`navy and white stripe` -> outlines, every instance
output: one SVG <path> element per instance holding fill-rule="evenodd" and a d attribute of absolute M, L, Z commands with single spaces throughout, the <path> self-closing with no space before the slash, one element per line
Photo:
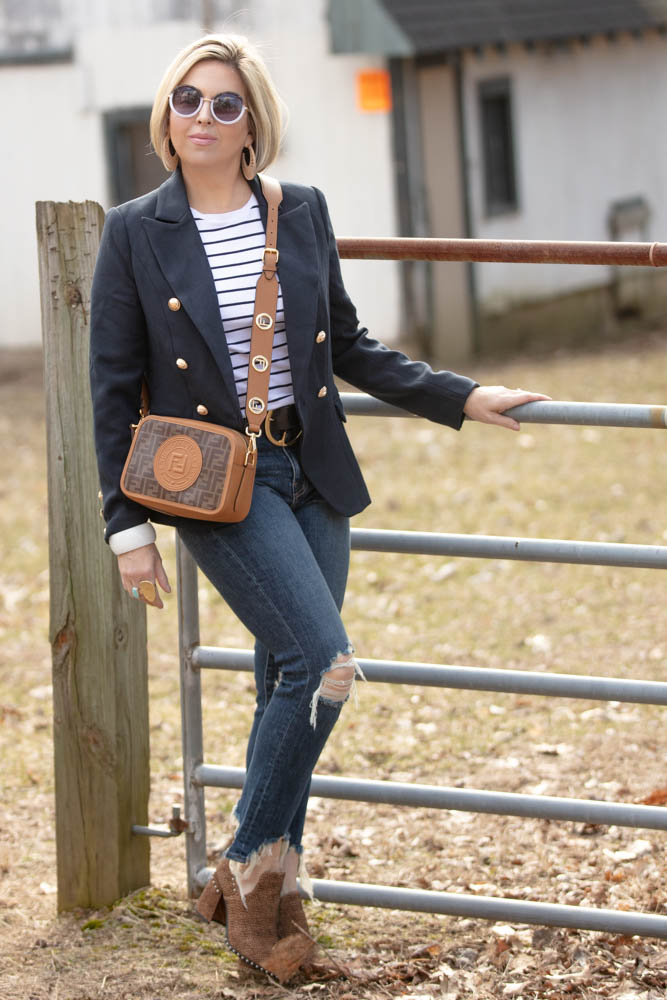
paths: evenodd
<path fill-rule="evenodd" d="M 217 214 L 204 214 L 191 209 L 205 249 L 217 291 L 220 311 L 234 373 L 241 411 L 245 414 L 251 333 L 257 280 L 261 272 L 262 256 L 265 245 L 265 234 L 256 197 L 254 193 L 242 208 L 233 212 Z M 287 347 L 282 291 L 279 286 L 269 391 L 268 408 L 274 409 L 294 402 L 292 379 Z"/>

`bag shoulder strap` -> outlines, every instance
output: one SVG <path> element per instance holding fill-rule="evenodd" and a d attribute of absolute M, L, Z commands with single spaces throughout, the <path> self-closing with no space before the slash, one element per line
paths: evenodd
<path fill-rule="evenodd" d="M 277 240 L 278 212 L 279 207 L 282 201 L 282 189 L 278 180 L 267 175 L 261 174 L 258 176 L 267 205 L 266 247 L 275 249 Z"/>
<path fill-rule="evenodd" d="M 267 203 L 266 245 L 263 254 L 263 268 L 257 283 L 251 338 L 246 405 L 247 432 L 252 442 L 261 432 L 261 428 L 267 412 L 271 364 L 278 293 L 277 267 L 279 256 L 277 247 L 278 209 L 282 199 L 282 190 L 279 182 L 274 178 L 264 175 L 258 175 Z"/>

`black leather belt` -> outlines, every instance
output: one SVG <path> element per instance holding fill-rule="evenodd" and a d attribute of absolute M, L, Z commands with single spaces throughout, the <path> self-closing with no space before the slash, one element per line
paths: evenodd
<path fill-rule="evenodd" d="M 273 410 L 268 410 L 264 427 L 267 439 L 273 444 L 280 447 L 289 447 L 296 443 L 302 432 L 295 404 L 290 404 Z"/>

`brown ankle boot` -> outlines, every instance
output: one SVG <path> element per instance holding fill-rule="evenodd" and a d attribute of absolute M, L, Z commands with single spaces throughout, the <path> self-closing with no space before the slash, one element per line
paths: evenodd
<path fill-rule="evenodd" d="M 302 901 L 298 890 L 281 896 L 279 902 L 278 925 L 278 938 L 281 939 L 303 930 L 310 939 L 310 931 Z"/>
<path fill-rule="evenodd" d="M 224 925 L 226 921 L 225 906 L 224 899 L 218 881 L 218 872 L 220 865 L 205 887 L 197 901 L 196 905 L 196 909 L 201 916 L 208 922 L 215 921 Z"/>
<path fill-rule="evenodd" d="M 295 891 L 281 896 L 279 902 L 278 927 L 278 937 L 281 941 L 291 936 L 300 936 L 307 949 L 301 961 L 301 966 L 307 971 L 312 967 L 316 946 L 312 938 L 305 911 L 299 893 Z"/>
<path fill-rule="evenodd" d="M 311 942 L 301 934 L 293 934 L 278 942 L 278 914 L 280 895 L 284 874 L 280 872 L 266 872 L 261 875 L 255 888 L 246 895 L 244 904 L 235 879 L 229 868 L 229 861 L 224 858 L 197 903 L 198 912 L 208 920 L 215 919 L 225 923 L 228 948 L 248 965 L 271 976 L 281 982 L 287 981 L 298 969 L 310 950 Z"/>

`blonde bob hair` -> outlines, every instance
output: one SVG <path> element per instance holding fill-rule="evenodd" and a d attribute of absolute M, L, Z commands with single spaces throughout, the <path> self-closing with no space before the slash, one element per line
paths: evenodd
<path fill-rule="evenodd" d="M 167 170 L 174 171 L 178 164 L 178 157 L 170 152 L 169 121 L 169 95 L 193 67 L 201 61 L 215 59 L 232 66 L 239 74 L 245 86 L 249 118 L 249 129 L 254 137 L 254 146 L 258 172 L 271 164 L 278 154 L 283 132 L 283 103 L 270 77 L 264 61 L 258 52 L 244 36 L 229 34 L 211 34 L 198 39 L 179 52 L 167 69 L 157 90 L 150 119 L 150 136 L 153 147 Z"/>

